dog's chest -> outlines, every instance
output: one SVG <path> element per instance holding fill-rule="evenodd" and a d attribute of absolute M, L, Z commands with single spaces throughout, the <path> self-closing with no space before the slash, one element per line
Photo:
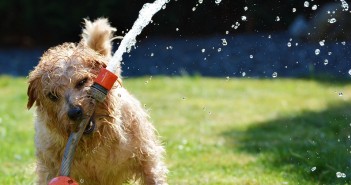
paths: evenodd
<path fill-rule="evenodd" d="M 76 158 L 74 163 L 72 167 L 72 176 L 77 179 L 83 179 L 82 181 L 88 184 L 119 184 L 118 181 L 123 182 L 127 179 L 130 179 L 133 174 L 131 169 L 136 169 L 137 163 L 132 154 L 130 155 L 125 155 L 129 152 L 124 151 L 120 151 L 117 147 L 103 147 L 103 146 L 88 153 L 82 153 Z"/>

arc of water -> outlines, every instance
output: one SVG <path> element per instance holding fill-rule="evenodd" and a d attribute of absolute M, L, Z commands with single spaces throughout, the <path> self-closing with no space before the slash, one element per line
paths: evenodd
<path fill-rule="evenodd" d="M 125 35 L 120 44 L 117 50 L 114 54 L 109 63 L 106 69 L 114 73 L 117 71 L 119 65 L 122 60 L 122 55 L 126 52 L 130 52 L 132 46 L 134 46 L 136 42 L 136 38 L 142 31 L 150 22 L 154 14 L 156 14 L 164 5 L 170 1 L 168 0 L 156 0 L 156 1 L 152 3 L 148 3 L 144 4 L 142 8 L 139 12 L 139 15 L 137 19 L 134 23 L 130 31 Z"/>

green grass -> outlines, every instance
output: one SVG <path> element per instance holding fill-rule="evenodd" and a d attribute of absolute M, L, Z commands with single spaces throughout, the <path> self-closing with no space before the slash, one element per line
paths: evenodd
<path fill-rule="evenodd" d="M 351 180 L 350 166 L 351 150 L 351 85 L 346 81 L 336 82 L 296 79 L 239 79 L 188 77 L 171 78 L 167 77 L 139 78 L 125 79 L 124 84 L 150 111 L 151 117 L 164 141 L 167 151 L 166 161 L 170 169 L 169 178 L 169 184 L 175 185 L 192 184 L 228 184 L 251 185 L 299 184 L 303 185 L 316 184 L 349 184 Z M 33 136 L 34 132 L 32 111 L 26 111 L 26 79 L 20 78 L 0 77 L 0 184 L 32 184 L 35 179 L 34 170 L 35 159 L 34 155 Z M 346 178 L 336 178 L 336 172 L 342 172 L 346 174 Z M 343 96 L 338 96 L 339 92 L 343 92 Z"/>
<path fill-rule="evenodd" d="M 0 151 L 0 184 L 17 184 L 34 184 L 34 164 L 35 160 L 34 155 L 34 140 L 33 136 L 34 132 L 33 121 L 33 113 L 25 109 L 27 100 L 26 89 L 27 86 L 25 78 L 19 78 L 1 77 L 0 80 Z"/>

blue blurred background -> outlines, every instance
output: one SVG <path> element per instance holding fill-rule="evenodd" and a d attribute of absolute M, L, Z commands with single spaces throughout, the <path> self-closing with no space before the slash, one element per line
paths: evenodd
<path fill-rule="evenodd" d="M 275 73 L 280 77 L 311 77 L 322 76 L 342 78 L 349 78 L 351 73 L 351 56 L 350 49 L 351 27 L 351 16 L 350 9 L 343 7 L 341 1 L 331 0 L 307 1 L 303 0 L 271 1 L 247 0 L 223 0 L 218 3 L 213 0 L 171 0 L 164 9 L 156 14 L 151 24 L 145 28 L 132 52 L 124 55 L 123 77 L 154 75 L 194 75 L 227 77 L 244 77 L 273 78 Z M 0 5 L 0 14 L 2 18 L 0 25 L 0 74 L 6 74 L 18 76 L 27 76 L 29 71 L 37 64 L 42 53 L 50 47 L 65 42 L 79 42 L 83 18 L 88 18 L 92 20 L 99 17 L 106 17 L 117 30 L 116 35 L 123 36 L 136 20 L 139 11 L 144 3 L 154 1 L 128 0 L 123 1 L 117 0 L 86 1 L 82 2 L 64 0 L 60 1 L 24 0 L 1 0 Z M 115 41 L 115 51 L 119 41 Z"/>

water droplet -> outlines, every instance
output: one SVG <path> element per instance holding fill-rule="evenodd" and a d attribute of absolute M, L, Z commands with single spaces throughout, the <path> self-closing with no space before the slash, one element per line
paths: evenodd
<path fill-rule="evenodd" d="M 328 22 L 332 24 L 336 22 L 336 19 L 334 18 L 330 18 L 332 19 L 328 19 Z"/>
<path fill-rule="evenodd" d="M 346 178 L 346 174 L 341 172 L 336 172 L 336 177 L 339 178 Z"/>
<path fill-rule="evenodd" d="M 253 55 L 248 56 L 251 58 L 249 59 L 253 59 Z"/>
<path fill-rule="evenodd" d="M 317 10 L 317 5 L 313 5 L 311 9 L 313 10 Z"/>
<path fill-rule="evenodd" d="M 196 7 L 194 7 L 193 6 L 192 11 L 195 11 L 196 9 Z"/>
<path fill-rule="evenodd" d="M 148 105 L 144 104 L 144 108 L 145 107 Z"/>
<path fill-rule="evenodd" d="M 227 36 L 229 33 L 229 31 L 224 32 L 226 33 Z"/>
<path fill-rule="evenodd" d="M 349 75 L 351 75 L 351 68 L 348 72 Z"/>
<path fill-rule="evenodd" d="M 325 40 L 321 40 L 323 41 L 319 41 L 320 46 L 324 46 L 325 44 Z"/>
<path fill-rule="evenodd" d="M 182 100 L 186 100 L 186 97 L 182 97 Z"/>
<path fill-rule="evenodd" d="M 324 61 L 324 65 L 327 65 L 329 61 L 327 60 L 329 59 L 325 59 Z"/>
<path fill-rule="evenodd" d="M 346 42 L 344 41 L 340 43 L 343 45 L 346 45 Z"/>
<path fill-rule="evenodd" d="M 332 56 L 332 52 L 328 52 L 329 57 L 331 54 Z"/>
<path fill-rule="evenodd" d="M 202 51 L 203 54 L 205 51 L 205 49 L 200 50 Z"/>
<path fill-rule="evenodd" d="M 244 11 L 247 11 L 248 9 L 248 7 L 246 5 L 244 8 Z"/>
<path fill-rule="evenodd" d="M 245 77 L 246 76 L 246 72 L 242 72 L 242 76 Z"/>
<path fill-rule="evenodd" d="M 148 84 L 149 83 L 147 79 L 145 82 L 145 84 Z"/>
<path fill-rule="evenodd" d="M 227 42 L 226 39 L 222 38 L 224 39 L 220 39 L 222 40 L 222 44 L 223 46 L 227 46 Z"/>
<path fill-rule="evenodd" d="M 80 179 L 80 183 L 84 183 L 84 179 Z"/>
<path fill-rule="evenodd" d="M 247 19 L 247 17 L 245 16 L 241 16 L 241 20 L 244 21 L 248 20 Z"/>
<path fill-rule="evenodd" d="M 217 51 L 220 52 L 223 50 L 220 48 L 219 47 Z"/>
<path fill-rule="evenodd" d="M 201 4 L 203 3 L 203 0 L 200 0 L 198 1 L 200 5 Z"/>
<path fill-rule="evenodd" d="M 154 55 L 154 53 L 151 53 L 150 56 L 153 57 Z"/>
<path fill-rule="evenodd" d="M 288 42 L 287 45 L 289 47 L 291 47 L 291 42 Z"/>
<path fill-rule="evenodd" d="M 307 1 L 304 2 L 304 7 L 309 7 L 309 2 Z"/>
<path fill-rule="evenodd" d="M 275 21 L 279 22 L 280 21 L 280 17 L 278 16 L 277 15 Z"/>
<path fill-rule="evenodd" d="M 339 96 L 343 96 L 343 92 L 339 92 L 338 94 Z"/>
<path fill-rule="evenodd" d="M 344 0 L 340 0 L 342 4 L 341 7 L 342 5 L 343 10 L 341 11 L 348 11 L 349 7 L 348 3 Z"/>
<path fill-rule="evenodd" d="M 316 49 L 315 51 L 315 55 L 319 55 L 320 53 L 320 49 Z"/>
<path fill-rule="evenodd" d="M 230 78 L 230 77 L 228 75 L 226 78 L 228 82 Z"/>
<path fill-rule="evenodd" d="M 271 39 L 271 35 L 268 35 L 268 38 Z"/>
<path fill-rule="evenodd" d="M 277 72 L 274 72 L 272 75 L 273 78 L 276 78 L 278 76 Z"/>
<path fill-rule="evenodd" d="M 316 169 L 316 167 L 312 167 L 311 170 L 313 173 Z"/>
<path fill-rule="evenodd" d="M 292 11 L 293 13 L 296 12 L 296 8 L 292 8 Z"/>
<path fill-rule="evenodd" d="M 176 28 L 176 31 L 179 31 L 179 28 Z"/>
<path fill-rule="evenodd" d="M 220 4 L 222 0 L 215 0 L 215 2 L 218 6 Z"/>

